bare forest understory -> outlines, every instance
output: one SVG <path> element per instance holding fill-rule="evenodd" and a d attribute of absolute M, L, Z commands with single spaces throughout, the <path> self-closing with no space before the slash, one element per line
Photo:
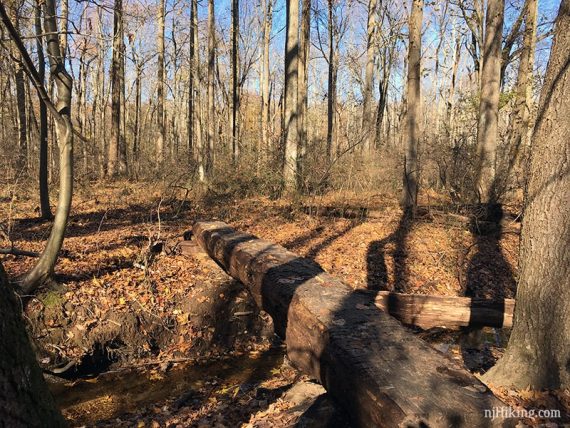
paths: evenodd
<path fill-rule="evenodd" d="M 412 221 L 404 217 L 395 197 L 389 195 L 337 193 L 288 201 L 214 194 L 165 186 L 159 183 L 133 184 L 122 182 L 77 190 L 64 247 L 56 268 L 55 281 L 32 296 L 22 296 L 28 326 L 39 359 L 65 417 L 73 426 L 290 426 L 302 422 L 308 426 L 333 420 L 337 426 L 349 426 L 344 415 L 319 386 L 288 365 L 283 346 L 274 335 L 270 317 L 259 310 L 243 286 L 226 275 L 196 244 L 184 240 L 194 221 L 218 219 L 318 262 L 323 268 L 356 289 L 389 290 L 417 294 L 484 297 L 498 299 L 515 297 L 521 204 L 504 205 L 501 225 L 489 231 L 468 207 L 454 206 L 436 194 L 420 198 L 418 214 Z M 456 330 L 412 328 L 414 332 L 450 358 L 465 364 L 473 373 L 482 374 L 502 355 L 510 333 L 508 329 Z M 2 247 L 40 253 L 51 223 L 37 221 L 36 201 L 16 186 L 1 194 Z M 562 409 L 564 421 L 570 421 L 570 396 L 568 391 L 535 392 L 498 389 L 493 392 L 514 408 Z M 34 257 L 5 255 L 2 263 L 13 278 L 26 271 L 34 261 Z M 526 422 L 535 425 L 542 421 L 533 419 Z"/>

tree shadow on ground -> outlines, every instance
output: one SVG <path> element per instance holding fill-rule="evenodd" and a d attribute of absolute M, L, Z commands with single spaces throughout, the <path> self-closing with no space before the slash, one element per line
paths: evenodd
<path fill-rule="evenodd" d="M 516 279 L 513 271 L 503 252 L 500 242 L 503 234 L 502 221 L 504 217 L 503 207 L 499 203 L 477 206 L 471 214 L 470 230 L 474 240 L 472 247 L 475 251 L 468 264 L 465 275 L 465 282 L 462 286 L 463 293 L 466 297 L 477 298 L 491 298 L 497 301 L 502 301 L 506 298 L 513 298 L 516 291 Z M 471 370 L 485 371 L 494 365 L 496 359 L 492 354 L 482 328 L 477 326 L 463 327 L 460 341 L 461 351 L 465 365 Z M 500 346 L 505 345 L 499 342 L 500 334 L 495 330 L 494 339 L 495 345 Z"/>
<path fill-rule="evenodd" d="M 366 261 L 367 265 L 367 288 L 374 291 L 387 290 L 401 292 L 405 292 L 407 287 L 407 279 L 408 279 L 406 262 L 407 254 L 406 240 L 413 225 L 413 216 L 411 210 L 407 209 L 402 211 L 396 230 L 382 240 L 374 241 L 369 244 L 368 248 Z M 393 288 L 389 284 L 389 277 L 387 263 L 387 257 L 389 254 L 388 246 L 394 246 L 391 254 L 393 259 L 394 273 L 394 277 Z"/>

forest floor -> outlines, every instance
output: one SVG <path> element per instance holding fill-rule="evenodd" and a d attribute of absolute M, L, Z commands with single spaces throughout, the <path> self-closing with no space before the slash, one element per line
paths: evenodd
<path fill-rule="evenodd" d="M 258 310 L 243 286 L 229 278 L 212 260 L 198 253 L 191 257 L 180 253 L 179 243 L 196 220 L 221 220 L 314 260 L 353 287 L 437 295 L 513 298 L 516 290 L 518 244 L 520 231 L 520 204 L 504 205 L 501 227 L 481 233 L 485 225 L 473 221 L 465 207 L 454 207 L 433 193 L 420 201 L 422 208 L 412 223 L 404 218 L 393 195 L 338 193 L 289 201 L 187 191 L 184 187 L 123 182 L 77 189 L 63 251 L 57 265 L 55 281 L 34 295 L 22 297 L 28 323 L 43 368 L 58 375 L 50 377 L 54 394 L 72 426 L 291 426 L 301 418 L 321 420 L 326 416 L 345 424 L 322 390 L 287 364 L 282 346 L 273 336 L 270 317 Z M 0 247 L 40 252 L 50 229 L 50 223 L 37 221 L 37 201 L 22 187 L 6 188 L 0 196 Z M 501 356 L 508 339 L 508 331 L 489 329 L 479 331 L 413 330 L 441 352 L 464 363 L 474 373 L 483 373 Z M 496 389 L 495 393 L 513 407 L 561 409 L 570 423 L 570 391 L 540 393 Z M 24 273 L 34 262 L 34 258 L 9 255 L 2 260 L 12 278 Z"/>

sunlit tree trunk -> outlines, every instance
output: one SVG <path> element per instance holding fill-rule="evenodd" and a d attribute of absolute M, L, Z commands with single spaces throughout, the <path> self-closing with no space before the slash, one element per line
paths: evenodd
<path fill-rule="evenodd" d="M 501 49 L 504 8 L 504 0 L 495 0 L 488 3 L 487 9 L 485 38 L 483 52 L 483 63 L 481 71 L 481 89 L 478 124 L 477 147 L 477 166 L 476 189 L 480 202 L 486 204 L 496 202 L 495 186 L 497 142 L 498 138 L 498 116 L 500 92 Z"/>
<path fill-rule="evenodd" d="M 298 176 L 299 180 L 298 187 L 300 187 L 305 177 L 305 166 L 304 164 L 308 142 L 307 122 L 308 106 L 308 72 L 310 49 L 311 2 L 311 0 L 303 0 L 302 5 L 302 16 L 301 16 L 299 65 L 298 72 L 299 72 L 298 91 L 299 113 L 298 123 L 299 131 L 299 140 L 298 144 L 299 148 Z"/>
<path fill-rule="evenodd" d="M 297 180 L 298 145 L 299 143 L 297 122 L 299 109 L 298 98 L 298 77 L 299 55 L 299 14 L 298 1 L 294 0 L 287 0 L 286 7 L 286 12 L 287 16 L 286 23 L 285 69 L 284 123 L 284 151 L 283 174 L 284 185 L 286 191 L 290 192 L 296 190 Z"/>
<path fill-rule="evenodd" d="M 165 82 L 165 67 L 164 63 L 165 47 L 165 0 L 160 0 L 157 18 L 158 25 L 157 40 L 157 113 L 157 128 L 156 151 L 156 163 L 158 167 L 164 161 L 164 146 L 166 138 L 166 132 L 164 116 Z"/>
<path fill-rule="evenodd" d="M 485 381 L 498 385 L 526 388 L 564 390 L 570 387 L 570 177 L 568 163 L 570 156 L 570 123 L 568 119 L 570 112 L 570 0 L 563 0 L 557 18 L 554 39 L 544 85 L 542 89 L 535 130 L 532 138 L 531 159 L 528 173 L 529 179 L 526 191 L 520 254 L 520 277 L 517 290 L 513 328 L 505 354 L 499 361 L 484 377 Z"/>
<path fill-rule="evenodd" d="M 403 192 L 402 203 L 404 207 L 409 208 L 415 207 L 417 203 L 419 168 L 417 156 L 420 139 L 421 100 L 421 32 L 423 17 L 423 0 L 413 0 L 412 7 L 409 19 L 409 38 L 408 61 L 407 88 L 407 104 L 405 124 L 406 147 L 404 163 L 403 188 Z"/>
<path fill-rule="evenodd" d="M 231 34 L 232 42 L 231 57 L 232 78 L 231 86 L 232 94 L 231 93 L 232 103 L 231 131 L 232 139 L 232 159 L 234 164 L 237 164 L 239 153 L 239 143 L 238 139 L 239 131 L 238 127 L 239 109 L 238 71 L 239 47 L 238 39 L 239 35 L 239 0 L 232 0 L 232 29 Z"/>
<path fill-rule="evenodd" d="M 192 66 L 192 76 L 195 99 L 193 110 L 196 128 L 195 132 L 196 138 L 196 159 L 198 171 L 198 177 L 201 183 L 205 181 L 204 149 L 202 120 L 201 109 L 202 104 L 201 101 L 201 87 L 199 49 L 198 28 L 197 5 L 197 0 L 192 0 L 192 20 L 191 25 L 193 29 L 193 34 L 194 54 Z"/>
<path fill-rule="evenodd" d="M 216 120 L 215 116 L 214 93 L 214 85 L 216 60 L 215 23 L 215 9 L 214 0 L 208 0 L 208 54 L 207 77 L 207 109 L 208 113 L 207 136 L 207 143 L 205 152 L 205 166 L 206 174 L 209 178 L 213 172 L 214 153 L 215 125 Z"/>
<path fill-rule="evenodd" d="M 372 141 L 374 140 L 373 127 L 373 113 L 372 115 L 374 73 L 377 45 L 376 35 L 377 29 L 376 19 L 378 12 L 378 0 L 370 0 L 368 6 L 367 39 L 366 61 L 363 101 L 362 131 L 364 134 L 364 149 L 369 151 L 372 147 Z"/>
<path fill-rule="evenodd" d="M 116 176 L 119 171 L 118 165 L 119 157 L 119 147 L 121 143 L 121 85 L 123 80 L 121 74 L 121 69 L 123 37 L 122 0 L 115 0 L 114 6 L 112 58 L 111 69 L 111 120 L 112 124 L 111 129 L 111 139 L 108 146 L 107 167 L 107 174 L 110 178 Z"/>
<path fill-rule="evenodd" d="M 332 157 L 332 149 L 336 108 L 336 77 L 337 70 L 336 63 L 335 40 L 333 8 L 334 0 L 328 0 L 328 37 L 329 41 L 328 64 L 328 76 L 327 123 L 326 152 L 326 163 L 330 164 Z"/>
<path fill-rule="evenodd" d="M 272 25 L 272 6 L 273 0 L 265 0 L 263 31 L 263 46 L 261 90 L 262 92 L 261 115 L 261 128 L 263 147 L 263 151 L 269 151 L 270 147 L 269 138 L 269 115 L 270 101 L 269 97 L 270 87 L 270 78 L 269 53 Z"/>

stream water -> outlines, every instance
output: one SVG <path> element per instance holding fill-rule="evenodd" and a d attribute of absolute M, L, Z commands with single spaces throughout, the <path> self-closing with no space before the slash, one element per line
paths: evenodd
<path fill-rule="evenodd" d="M 238 386 L 242 389 L 253 388 L 255 384 L 271 377 L 273 372 L 283 364 L 284 348 L 271 348 L 270 350 L 259 354 L 245 355 L 212 361 L 204 364 L 180 363 L 167 370 L 162 370 L 149 367 L 136 368 L 105 373 L 90 379 L 81 379 L 70 382 L 51 382 L 50 388 L 63 414 L 77 425 L 85 424 L 89 425 L 99 421 L 109 421 L 123 414 L 135 412 L 148 406 L 161 406 L 167 402 L 176 404 L 176 400 L 191 400 L 199 396 L 199 391 L 209 386 L 224 385 Z"/>

